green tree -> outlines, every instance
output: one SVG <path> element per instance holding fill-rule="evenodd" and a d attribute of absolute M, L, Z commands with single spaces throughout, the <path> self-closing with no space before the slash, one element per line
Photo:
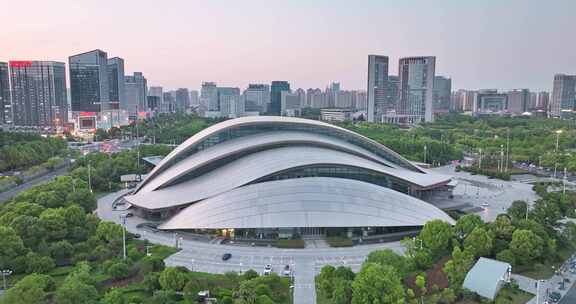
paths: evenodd
<path fill-rule="evenodd" d="M 13 304 L 37 304 L 48 303 L 47 298 L 47 292 L 51 291 L 54 287 L 54 282 L 50 276 L 38 274 L 31 274 L 23 278 L 13 287 L 7 290 L 3 298 L 0 296 L 0 303 Z"/>
<path fill-rule="evenodd" d="M 475 228 L 480 227 L 484 224 L 483 220 L 476 214 L 466 214 L 457 220 L 456 224 L 454 227 L 454 232 L 457 238 L 461 241 L 463 241 Z"/>
<path fill-rule="evenodd" d="M 85 212 L 91 212 L 96 209 L 96 199 L 93 193 L 86 189 L 76 189 L 76 191 L 69 193 L 66 198 L 68 204 L 76 204 L 82 207 Z"/>
<path fill-rule="evenodd" d="M 401 278 L 405 277 L 411 269 L 409 262 L 405 257 L 398 254 L 390 249 L 386 249 L 382 250 L 378 250 L 370 252 L 366 259 L 366 262 L 371 263 L 377 263 L 381 265 L 388 265 L 394 267 L 397 272 Z"/>
<path fill-rule="evenodd" d="M 15 268 L 18 268 L 16 264 L 16 258 L 22 255 L 26 252 L 22 239 L 17 235 L 14 229 L 4 226 L 0 226 L 0 269 L 10 269 L 15 270 Z"/>
<path fill-rule="evenodd" d="M 181 271 L 180 269 L 172 267 L 168 267 L 159 275 L 159 282 L 162 288 L 166 290 L 181 291 L 184 287 L 187 282 L 187 278 L 186 274 Z"/>
<path fill-rule="evenodd" d="M 159 282 L 159 278 L 160 274 L 155 272 L 151 272 L 153 273 L 149 273 L 144 276 L 143 285 L 146 291 L 150 292 L 148 293 L 152 293 L 155 291 L 160 289 L 161 287 Z"/>
<path fill-rule="evenodd" d="M 242 281 L 239 286 L 233 293 L 233 298 L 235 299 L 235 303 L 242 304 L 256 304 L 257 302 L 257 295 L 251 283 L 250 285 L 250 281 Z"/>
<path fill-rule="evenodd" d="M 95 287 L 91 285 L 85 283 L 81 281 L 67 279 L 60 288 L 57 289 L 55 296 L 56 300 L 58 304 L 75 304 L 79 303 L 88 304 L 97 303 L 98 293 Z"/>
<path fill-rule="evenodd" d="M 441 297 L 444 303 L 451 304 L 455 302 L 457 298 L 455 293 L 453 289 L 449 288 L 446 288 L 442 290 L 442 292 Z"/>
<path fill-rule="evenodd" d="M 513 252 L 509 249 L 506 249 L 500 252 L 496 255 L 496 259 L 501 261 L 506 262 L 512 265 L 515 265 L 516 263 L 515 256 Z"/>
<path fill-rule="evenodd" d="M 122 262 L 119 262 L 112 265 L 108 268 L 107 273 L 114 279 L 120 279 L 125 278 L 129 276 L 129 268 L 127 264 Z"/>
<path fill-rule="evenodd" d="M 491 225 L 491 227 L 495 234 L 497 238 L 503 239 L 506 240 L 511 240 L 512 236 L 513 231 L 514 232 L 515 228 L 512 224 L 511 220 L 505 215 L 499 215 L 496 219 Z"/>
<path fill-rule="evenodd" d="M 424 276 L 422 275 L 418 275 L 417 277 L 416 275 L 415 283 L 418 288 L 421 295 L 425 295 L 427 292 L 426 285 L 426 281 Z"/>
<path fill-rule="evenodd" d="M 30 252 L 26 255 L 26 273 L 47 273 L 55 268 L 54 262 L 51 258 L 46 256 L 42 256 L 36 253 Z"/>
<path fill-rule="evenodd" d="M 10 225 L 22 239 L 23 242 L 26 247 L 34 249 L 43 242 L 46 235 L 46 231 L 44 227 L 38 218 L 33 216 L 25 215 L 20 215 L 15 218 Z"/>
<path fill-rule="evenodd" d="M 329 265 L 325 265 L 321 270 L 319 275 L 318 275 L 316 280 L 318 285 L 319 292 L 321 292 L 325 297 L 329 298 L 332 296 L 333 290 L 333 286 L 332 282 L 335 276 L 335 273 L 334 275 L 336 269 L 333 266 Z"/>
<path fill-rule="evenodd" d="M 68 241 L 64 240 L 63 241 L 59 241 L 51 244 L 49 247 L 50 254 L 55 260 L 59 261 L 71 258 L 74 252 L 74 248 Z"/>
<path fill-rule="evenodd" d="M 452 253 L 452 259 L 447 262 L 444 267 L 444 271 L 448 277 L 450 283 L 450 287 L 458 291 L 462 285 L 466 275 L 471 267 L 473 266 L 474 260 L 474 255 L 466 250 L 462 251 L 459 246 L 455 246 Z"/>
<path fill-rule="evenodd" d="M 521 200 L 517 200 L 512 202 L 511 206 L 507 209 L 507 214 L 511 217 L 513 221 L 518 221 L 522 219 L 526 219 L 528 212 L 528 207 L 526 202 Z"/>
<path fill-rule="evenodd" d="M 490 255 L 492 250 L 494 241 L 494 237 L 491 232 L 481 227 L 477 227 L 468 235 L 464 241 L 464 248 L 473 254 L 477 257 Z"/>
<path fill-rule="evenodd" d="M 543 242 L 541 238 L 530 230 L 517 229 L 519 230 L 514 231 L 510 245 L 510 249 L 514 255 L 517 263 L 521 265 L 527 265 L 533 262 L 537 258 L 541 257 L 543 250 Z"/>
<path fill-rule="evenodd" d="M 102 301 L 102 304 L 127 304 L 127 302 L 125 298 L 124 297 L 123 293 L 120 289 L 116 288 L 113 288 L 105 294 Z"/>
<path fill-rule="evenodd" d="M 242 276 L 243 280 L 250 280 L 258 277 L 259 276 L 257 272 L 252 269 L 250 269 L 245 272 L 244 272 Z"/>
<path fill-rule="evenodd" d="M 332 303 L 337 304 L 347 304 L 351 303 L 352 299 L 352 281 L 339 279 L 341 280 L 336 280 L 334 284 L 334 288 L 332 296 Z"/>
<path fill-rule="evenodd" d="M 450 224 L 441 220 L 433 220 L 426 223 L 423 228 L 419 235 L 420 239 L 423 241 L 424 247 L 429 248 L 433 257 L 438 257 L 442 255 L 450 250 L 450 243 L 453 235 L 452 228 Z"/>
<path fill-rule="evenodd" d="M 378 304 L 403 304 L 405 299 L 404 292 L 400 279 L 393 267 L 389 266 L 384 266 L 373 263 L 365 263 L 362 267 L 361 271 L 357 274 L 352 284 L 352 303 L 355 304 L 371 303 Z"/>
<path fill-rule="evenodd" d="M 44 227 L 46 231 L 46 236 L 47 240 L 52 241 L 56 241 L 64 239 L 68 233 L 66 224 L 66 220 L 63 214 L 63 209 L 45 209 L 40 216 L 40 222 Z"/>

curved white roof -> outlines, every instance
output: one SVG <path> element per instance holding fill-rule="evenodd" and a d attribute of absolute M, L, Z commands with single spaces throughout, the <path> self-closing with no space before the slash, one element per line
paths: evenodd
<path fill-rule="evenodd" d="M 138 191 L 152 191 L 202 166 L 230 156 L 252 150 L 263 149 L 267 147 L 278 146 L 304 145 L 315 146 L 324 146 L 348 152 L 371 159 L 376 162 L 395 168 L 400 167 L 390 162 L 374 153 L 355 145 L 336 138 L 318 134 L 290 131 L 281 131 L 277 132 L 270 132 L 246 136 L 230 140 L 208 148 L 200 152 L 177 163 L 160 173 L 146 184 Z"/>
<path fill-rule="evenodd" d="M 429 220 L 440 219 L 453 224 L 454 222 L 449 216 L 434 206 L 415 198 L 390 189 L 364 182 L 339 178 L 309 177 L 259 183 L 235 189 L 197 203 L 188 207 L 162 225 L 161 229 L 198 229 L 312 227 L 389 227 L 422 226 Z"/>
<path fill-rule="evenodd" d="M 415 185 L 425 188 L 450 182 L 450 177 L 437 174 L 427 174 L 419 173 L 402 168 L 393 168 L 366 158 L 326 147 L 304 146 L 297 145 L 266 150 L 249 154 L 194 178 L 186 181 L 155 190 L 143 188 L 139 192 L 124 198 L 134 205 L 152 210 L 184 205 L 221 194 L 271 174 L 298 167 L 316 165 L 334 165 L 356 167 L 379 172 L 408 182 Z"/>
<path fill-rule="evenodd" d="M 228 130 L 248 126 L 252 126 L 290 124 L 313 128 L 320 128 L 332 130 L 355 138 L 378 151 L 382 151 L 387 155 L 393 158 L 400 165 L 410 170 L 417 172 L 423 172 L 422 170 L 392 150 L 368 138 L 346 129 L 322 122 L 318 121 L 299 118 L 274 116 L 251 116 L 228 120 L 214 125 L 199 132 L 177 147 L 169 154 L 152 170 L 148 176 L 135 190 L 137 192 L 150 181 L 155 178 L 157 174 L 165 170 L 171 166 L 176 159 L 212 136 L 225 132 Z"/>

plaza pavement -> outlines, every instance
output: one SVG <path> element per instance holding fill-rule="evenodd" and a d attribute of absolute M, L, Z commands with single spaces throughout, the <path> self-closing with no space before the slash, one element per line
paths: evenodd
<path fill-rule="evenodd" d="M 449 202 L 456 205 L 463 204 L 468 204 L 472 207 L 482 211 L 477 213 L 484 221 L 489 222 L 495 220 L 498 214 L 505 213 L 514 200 L 522 200 L 527 201 L 530 206 L 538 199 L 537 195 L 532 189 L 532 185 L 516 181 L 506 181 L 495 179 L 489 179 L 485 176 L 479 175 L 473 175 L 465 171 L 456 172 L 454 165 L 449 165 L 431 169 L 431 171 L 441 174 L 450 175 L 459 182 L 453 192 L 454 198 Z M 485 203 L 489 203 L 487 207 L 481 205 Z"/>

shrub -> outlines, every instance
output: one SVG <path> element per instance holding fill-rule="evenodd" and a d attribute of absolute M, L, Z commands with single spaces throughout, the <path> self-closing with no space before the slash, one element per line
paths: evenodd
<path fill-rule="evenodd" d="M 293 240 L 278 240 L 276 244 L 277 247 L 280 248 L 305 248 L 305 242 L 302 240 L 297 239 Z"/>
<path fill-rule="evenodd" d="M 327 243 L 332 247 L 349 247 L 353 246 L 353 243 L 351 239 L 340 237 L 330 237 L 326 239 Z"/>

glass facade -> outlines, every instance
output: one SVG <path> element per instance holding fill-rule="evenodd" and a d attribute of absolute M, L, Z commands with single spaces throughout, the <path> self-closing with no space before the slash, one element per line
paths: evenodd
<path fill-rule="evenodd" d="M 271 91 L 270 95 L 271 101 L 270 105 L 269 114 L 279 116 L 281 115 L 281 92 L 284 91 L 290 91 L 290 84 L 286 81 L 273 81 L 271 85 Z"/>
<path fill-rule="evenodd" d="M 107 53 L 98 50 L 93 51 L 69 57 L 71 101 L 72 111 L 100 112 L 106 109 L 106 104 L 110 101 L 109 94 L 108 66 Z"/>
<path fill-rule="evenodd" d="M 67 122 L 67 106 L 66 83 L 65 67 L 64 63 L 57 62 L 37 61 L 10 61 L 12 101 L 13 109 L 13 121 L 15 125 L 22 126 L 51 127 L 61 127 L 63 123 Z"/>
<path fill-rule="evenodd" d="M 5 124 L 12 124 L 12 113 L 10 92 L 9 81 L 9 73 L 8 64 L 0 61 L 0 125 Z"/>

